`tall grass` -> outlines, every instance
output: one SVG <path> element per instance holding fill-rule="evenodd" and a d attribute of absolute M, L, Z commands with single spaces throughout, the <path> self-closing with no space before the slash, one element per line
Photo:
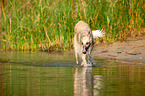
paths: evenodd
<path fill-rule="evenodd" d="M 73 30 L 75 25 L 79 20 L 83 20 L 90 25 L 92 30 L 99 29 L 103 28 L 106 33 L 106 37 L 102 39 L 106 42 L 110 42 L 118 40 L 123 40 L 129 37 L 134 37 L 142 34 L 141 33 L 140 28 L 144 28 L 145 18 L 144 10 L 145 8 L 144 4 L 144 0 L 1 0 L 0 19 L 0 37 L 1 49 L 10 50 L 8 49 L 15 50 L 32 50 L 30 51 L 37 50 L 62 50 L 71 49 L 73 44 Z"/>

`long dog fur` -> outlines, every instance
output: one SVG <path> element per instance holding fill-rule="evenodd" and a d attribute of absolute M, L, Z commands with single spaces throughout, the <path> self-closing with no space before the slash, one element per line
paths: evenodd
<path fill-rule="evenodd" d="M 92 32 L 88 24 L 83 21 L 80 21 L 75 25 L 74 30 L 74 45 L 75 55 L 77 65 L 78 63 L 78 58 L 80 57 L 82 60 L 82 64 L 80 65 L 88 66 L 88 62 L 91 62 L 92 65 L 94 60 L 91 56 L 91 51 L 93 47 L 94 43 L 93 36 Z"/>

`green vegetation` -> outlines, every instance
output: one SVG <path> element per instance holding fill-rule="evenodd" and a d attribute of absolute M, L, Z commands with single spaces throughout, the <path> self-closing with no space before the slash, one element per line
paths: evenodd
<path fill-rule="evenodd" d="M 83 20 L 90 25 L 92 30 L 95 30 L 103 28 L 106 33 L 106 37 L 102 39 L 105 42 L 113 42 L 117 40 L 123 40 L 129 37 L 141 36 L 141 29 L 145 27 L 144 22 L 145 24 L 145 11 L 144 0 L 1 0 L 0 7 L 0 37 L 1 49 L 10 50 L 32 50 L 30 51 L 37 50 L 60 50 L 71 49 L 73 46 L 73 30 L 75 25 L 78 21 Z"/>

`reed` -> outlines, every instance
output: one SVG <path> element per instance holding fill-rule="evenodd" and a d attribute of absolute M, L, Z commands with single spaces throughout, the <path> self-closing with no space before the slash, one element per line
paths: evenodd
<path fill-rule="evenodd" d="M 27 0 L 1 0 L 0 19 L 1 24 L 0 25 L 0 37 L 1 49 L 10 50 L 25 50 L 23 51 L 30 50 L 32 51 L 37 50 L 51 50 L 49 51 L 56 50 L 54 51 L 63 50 L 67 50 L 72 49 L 73 45 L 73 31 L 75 25 L 78 21 L 83 20 L 90 25 L 92 30 L 100 29 L 103 28 L 106 33 L 106 37 L 102 38 L 104 42 L 113 42 L 117 40 L 124 40 L 129 37 L 139 36 L 142 34 L 140 29 L 145 27 L 144 24 L 145 19 L 144 8 L 145 10 L 144 4 L 144 0 Z"/>

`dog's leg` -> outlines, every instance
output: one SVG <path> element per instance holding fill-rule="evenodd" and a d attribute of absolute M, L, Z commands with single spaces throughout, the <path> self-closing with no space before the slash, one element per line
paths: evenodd
<path fill-rule="evenodd" d="M 78 55 L 76 51 L 75 52 L 76 64 L 78 64 Z"/>
<path fill-rule="evenodd" d="M 90 53 L 89 58 L 90 56 L 90 60 L 92 64 L 92 65 L 96 65 L 96 63 L 92 57 Z"/>
<path fill-rule="evenodd" d="M 89 59 L 92 64 L 96 64 L 94 60 L 91 55 L 91 51 L 90 50 L 92 49 L 88 50 L 89 52 Z"/>
<path fill-rule="evenodd" d="M 90 60 L 93 65 L 93 63 L 94 61 L 92 57 L 91 56 L 90 54 Z"/>
<path fill-rule="evenodd" d="M 81 65 L 87 66 L 86 55 L 87 54 L 82 54 L 82 59 L 83 61 Z"/>
<path fill-rule="evenodd" d="M 77 37 L 76 33 L 74 36 L 74 46 L 75 54 L 76 64 L 78 64 L 78 49 L 77 46 L 78 48 L 76 37 Z"/>

